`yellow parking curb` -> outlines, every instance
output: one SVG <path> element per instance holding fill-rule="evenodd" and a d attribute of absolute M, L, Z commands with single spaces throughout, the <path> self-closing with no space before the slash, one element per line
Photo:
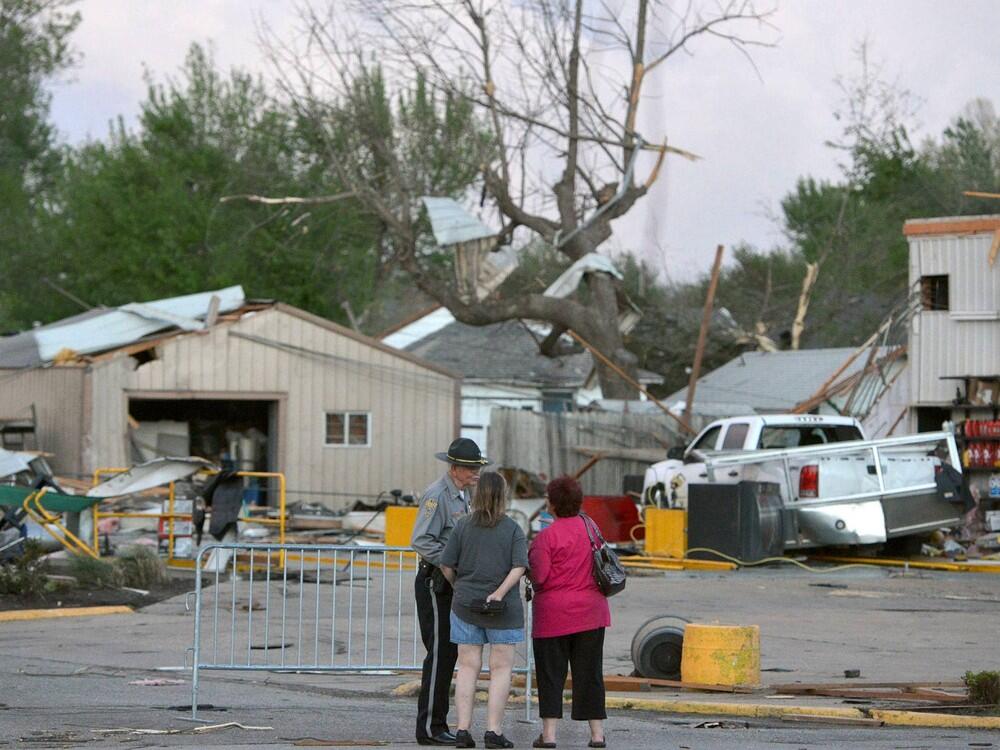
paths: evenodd
<path fill-rule="evenodd" d="M 966 716 L 936 713 L 929 713 L 898 710 L 873 710 L 868 711 L 871 717 L 883 721 L 886 725 L 953 728 L 1000 729 L 1000 716 Z"/>
<path fill-rule="evenodd" d="M 737 716 L 747 718 L 780 718 L 787 715 L 834 719 L 875 719 L 887 725 L 923 727 L 981 729 L 1000 729 L 1000 717 L 986 716 L 969 716 L 896 710 L 885 710 L 875 709 L 863 711 L 858 709 L 842 707 L 771 705 L 740 703 L 723 703 L 688 701 L 675 701 L 608 697 L 605 702 L 608 708 L 639 710 L 683 714 L 703 714 L 719 716 Z"/>
<path fill-rule="evenodd" d="M 699 714 L 738 716 L 750 718 L 779 718 L 785 715 L 808 715 L 820 718 L 839 718 L 862 719 L 867 717 L 859 709 L 836 707 L 773 705 L 742 703 L 724 703 L 689 701 L 675 701 L 608 697 L 605 702 L 608 708 L 654 711 L 666 713 Z"/>
<path fill-rule="evenodd" d="M 130 614 L 134 611 L 128 606 L 96 606 L 92 607 L 58 608 L 47 609 L 15 610 L 0 612 L 0 622 L 7 622 L 22 621 L 57 618 L 93 616 L 120 614 Z"/>

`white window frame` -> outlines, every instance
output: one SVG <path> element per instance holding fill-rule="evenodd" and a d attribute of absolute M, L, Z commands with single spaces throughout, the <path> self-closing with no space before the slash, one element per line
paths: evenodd
<path fill-rule="evenodd" d="M 340 449 L 345 448 L 353 449 L 370 448 L 372 444 L 372 416 L 370 411 L 325 410 L 324 414 L 323 427 L 323 447 Z M 353 444 L 349 443 L 351 417 L 366 416 L 366 442 L 362 444 Z M 329 415 L 343 415 L 344 430 L 343 443 L 328 443 L 328 419 Z"/>

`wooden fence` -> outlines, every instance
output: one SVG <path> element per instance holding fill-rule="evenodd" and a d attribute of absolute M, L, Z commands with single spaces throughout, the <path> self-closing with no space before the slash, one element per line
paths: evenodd
<path fill-rule="evenodd" d="M 538 413 L 515 409 L 495 408 L 491 414 L 487 455 L 500 467 L 514 468 L 552 478 L 564 474 L 574 474 L 588 462 L 588 454 L 583 451 L 599 450 L 609 455 L 589 469 L 580 479 L 586 494 L 622 494 L 625 475 L 642 475 L 652 461 L 665 458 L 668 447 L 682 442 L 665 417 L 611 412 L 586 412 L 555 414 Z M 626 460 L 623 456 L 640 456 L 647 460 Z"/>

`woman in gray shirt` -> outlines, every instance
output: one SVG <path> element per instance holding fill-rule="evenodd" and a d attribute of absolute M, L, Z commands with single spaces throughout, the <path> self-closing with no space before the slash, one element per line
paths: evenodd
<path fill-rule="evenodd" d="M 456 747 L 476 747 L 469 731 L 472 717 L 476 681 L 481 668 L 484 644 L 490 643 L 490 677 L 485 744 L 486 748 L 510 748 L 514 745 L 501 733 L 504 711 L 509 694 L 515 644 L 524 642 L 524 617 L 519 588 L 519 582 L 528 565 L 526 538 L 519 525 L 506 515 L 507 487 L 504 478 L 493 471 L 481 474 L 472 503 L 472 513 L 458 521 L 449 538 L 440 560 L 442 571 L 455 588 L 451 616 L 451 640 L 458 645 L 458 670 L 455 692 L 457 714 Z"/>

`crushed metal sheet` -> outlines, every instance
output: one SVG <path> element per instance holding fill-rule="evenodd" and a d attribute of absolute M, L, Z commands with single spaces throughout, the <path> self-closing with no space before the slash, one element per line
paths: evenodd
<path fill-rule="evenodd" d="M 134 303 L 117 308 L 95 309 L 0 341 L 0 366 L 12 368 L 33 367 L 52 360 L 64 350 L 69 350 L 75 355 L 90 354 L 120 347 L 137 341 L 151 334 L 171 328 L 203 329 L 213 296 L 219 299 L 219 313 L 232 312 L 246 304 L 246 297 L 241 285 L 228 288 L 140 303 Z"/>
<path fill-rule="evenodd" d="M 749 722 L 741 721 L 705 721 L 694 725 L 693 728 L 698 729 L 746 729 L 750 728 Z"/>
<path fill-rule="evenodd" d="M 497 232 L 487 227 L 475 217 L 468 213 L 458 202 L 451 198 L 424 196 L 422 200 L 427 210 L 435 240 L 441 247 L 495 236 Z"/>
<path fill-rule="evenodd" d="M 132 467 L 126 472 L 118 474 L 88 490 L 85 496 L 92 497 L 116 497 L 135 493 L 189 477 L 203 469 L 213 468 L 213 464 L 205 459 L 197 457 L 171 457 L 167 458 L 158 458 Z"/>

